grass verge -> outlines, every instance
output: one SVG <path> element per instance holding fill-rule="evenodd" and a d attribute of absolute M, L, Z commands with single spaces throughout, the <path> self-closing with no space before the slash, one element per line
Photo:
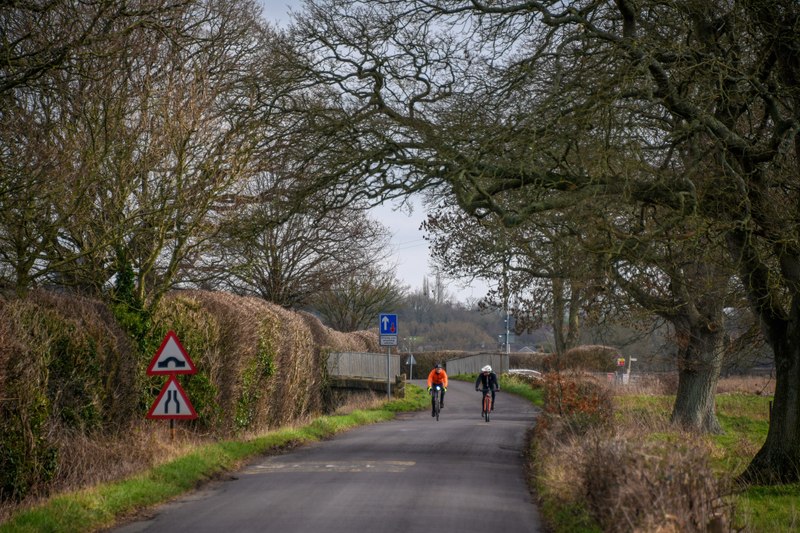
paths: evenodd
<path fill-rule="evenodd" d="M 767 433 L 770 396 L 761 391 L 739 390 L 716 394 L 717 415 L 725 433 L 719 435 L 699 435 L 682 431 L 669 422 L 675 395 L 614 388 L 612 426 L 601 431 L 561 432 L 549 437 L 546 431 L 536 435 L 531 444 L 533 483 L 539 499 L 543 518 L 553 532 L 632 531 L 721 531 L 786 533 L 800 530 L 800 484 L 771 487 L 737 487 L 733 481 L 746 467 L 763 444 Z M 691 523 L 680 522 L 687 513 L 681 505 L 687 500 L 695 510 L 702 504 L 708 508 Z M 553 423 L 551 432 L 564 426 Z M 545 426 L 546 416 L 538 424 Z M 605 495 L 598 501 L 597 494 Z"/>
<path fill-rule="evenodd" d="M 503 374 L 498 376 L 500 387 L 503 392 L 514 394 L 524 398 L 539 407 L 544 407 L 544 395 L 542 387 L 531 387 L 531 381 L 516 375 Z M 473 383 L 477 380 L 477 374 L 457 374 L 448 378 Z"/>
<path fill-rule="evenodd" d="M 738 391 L 716 394 L 717 415 L 724 432 L 720 435 L 692 437 L 700 442 L 708 451 L 711 467 L 720 479 L 732 479 L 744 470 L 766 440 L 769 424 L 768 412 L 771 396 Z M 742 488 L 733 488 L 729 497 L 733 512 L 731 529 L 736 531 L 789 533 L 800 530 L 800 483 L 768 487 L 753 486 Z M 679 441 L 686 436 L 670 428 L 668 422 L 670 410 L 675 396 L 638 394 L 615 397 L 617 421 L 624 424 L 633 419 L 652 421 L 644 427 L 663 428 L 649 431 L 649 439 L 668 443 Z"/>
<path fill-rule="evenodd" d="M 88 489 L 57 495 L 34 507 L 15 514 L 6 523 L 0 524 L 0 533 L 40 532 L 78 532 L 95 531 L 113 526 L 117 522 L 145 508 L 165 502 L 239 467 L 256 456 L 284 451 L 303 444 L 328 438 L 351 428 L 392 419 L 397 412 L 420 410 L 427 407 L 427 395 L 418 387 L 406 384 L 406 398 L 393 400 L 368 409 L 357 409 L 345 414 L 322 416 L 302 426 L 280 429 L 248 440 L 232 440 L 198 446 L 187 454 L 143 473 L 118 482 L 99 485 Z"/>

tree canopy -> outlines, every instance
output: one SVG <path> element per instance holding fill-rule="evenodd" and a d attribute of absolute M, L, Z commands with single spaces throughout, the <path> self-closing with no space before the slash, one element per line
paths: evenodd
<path fill-rule="evenodd" d="M 332 93 L 327 124 L 344 120 L 346 127 L 333 129 L 354 152 L 331 154 L 327 176 L 358 185 L 365 197 L 443 187 L 466 213 L 478 218 L 494 215 L 508 227 L 520 226 L 539 214 L 577 209 L 599 214 L 584 221 L 606 232 L 612 252 L 628 249 L 626 261 L 637 261 L 619 272 L 623 282 L 645 267 L 635 249 L 649 250 L 680 242 L 704 253 L 674 272 L 686 283 L 690 274 L 703 288 L 707 304 L 720 301 L 707 283 L 735 269 L 774 354 L 779 374 L 769 438 L 743 477 L 749 480 L 794 481 L 800 471 L 800 397 L 797 393 L 800 374 L 800 250 L 798 181 L 800 66 L 798 62 L 800 7 L 790 0 L 645 2 L 409 1 L 311 0 L 297 24 L 314 82 Z M 686 317 L 685 339 L 701 342 L 700 331 L 714 329 L 719 314 L 711 308 Z M 715 275 L 701 265 L 706 258 L 726 257 L 726 267 Z"/>

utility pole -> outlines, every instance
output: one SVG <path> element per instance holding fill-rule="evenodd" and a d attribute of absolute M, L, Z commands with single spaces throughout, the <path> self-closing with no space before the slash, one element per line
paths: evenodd
<path fill-rule="evenodd" d="M 508 306 L 508 302 L 506 299 L 506 321 L 505 319 L 506 325 L 506 355 L 509 356 L 510 354 L 510 312 Z"/>
<path fill-rule="evenodd" d="M 503 278 L 503 301 L 506 315 L 505 320 L 505 350 L 507 357 L 510 355 L 510 319 L 509 300 L 510 300 L 508 276 L 508 263 L 511 259 L 504 257 L 503 264 L 503 270 L 502 274 Z"/>

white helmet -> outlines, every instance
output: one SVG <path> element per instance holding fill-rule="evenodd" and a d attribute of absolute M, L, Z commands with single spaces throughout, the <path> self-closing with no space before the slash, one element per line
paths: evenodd
<path fill-rule="evenodd" d="M 483 372 L 491 372 L 492 370 L 491 366 L 487 365 L 480 370 Z"/>

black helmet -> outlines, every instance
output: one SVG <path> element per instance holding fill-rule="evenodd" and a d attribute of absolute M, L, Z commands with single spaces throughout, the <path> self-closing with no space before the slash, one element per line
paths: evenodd
<path fill-rule="evenodd" d="M 442 367 L 441 363 L 436 363 L 435 366 L 436 369 L 441 369 Z"/>

